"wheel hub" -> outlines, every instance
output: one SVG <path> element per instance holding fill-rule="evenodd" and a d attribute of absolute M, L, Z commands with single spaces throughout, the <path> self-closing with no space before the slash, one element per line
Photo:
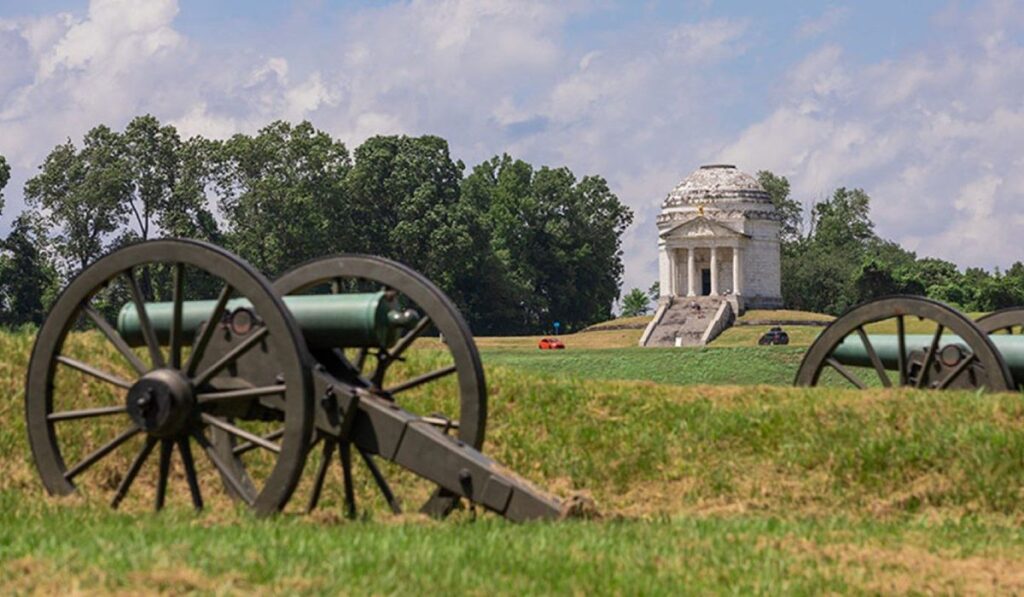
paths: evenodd
<path fill-rule="evenodd" d="M 129 416 L 144 431 L 154 436 L 161 437 L 173 436 L 183 430 L 195 406 L 193 389 L 187 378 L 175 369 L 158 369 L 147 374 L 138 380 L 128 392 L 126 405 Z"/>

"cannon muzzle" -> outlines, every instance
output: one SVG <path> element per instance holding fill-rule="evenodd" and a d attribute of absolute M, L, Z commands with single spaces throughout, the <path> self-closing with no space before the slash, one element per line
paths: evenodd
<path fill-rule="evenodd" d="M 343 347 L 388 347 L 395 343 L 401 329 L 412 326 L 419 318 L 415 311 L 403 310 L 383 292 L 371 293 L 285 296 L 283 300 L 302 330 L 307 344 L 312 349 Z M 213 311 L 216 301 L 184 301 L 182 308 L 183 343 L 189 345 Z M 232 327 L 237 333 L 243 333 L 256 322 L 256 316 L 249 301 L 245 299 L 236 299 L 228 302 L 223 321 L 218 322 Z M 126 303 L 117 317 L 117 329 L 130 346 L 142 346 L 146 344 L 134 303 Z M 172 302 L 146 303 L 146 312 L 161 344 L 169 345 L 173 308 Z"/>

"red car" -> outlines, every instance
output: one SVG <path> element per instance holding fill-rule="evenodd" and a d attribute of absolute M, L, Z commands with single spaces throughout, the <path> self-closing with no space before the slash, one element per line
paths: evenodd
<path fill-rule="evenodd" d="M 564 349 L 566 348 L 563 342 L 556 338 L 543 338 L 539 341 L 538 348 L 543 350 L 558 349 Z"/>

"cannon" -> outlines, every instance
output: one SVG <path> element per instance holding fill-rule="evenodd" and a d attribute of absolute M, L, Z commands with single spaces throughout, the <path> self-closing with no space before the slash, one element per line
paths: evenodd
<path fill-rule="evenodd" d="M 965 315 L 938 301 L 916 296 L 890 296 L 867 302 L 851 309 L 827 326 L 806 352 L 795 377 L 795 386 L 814 386 L 837 382 L 863 389 L 870 386 L 893 387 L 904 386 L 925 389 L 982 389 L 995 392 L 1014 390 L 1024 385 L 1024 308 L 1011 308 L 992 313 L 973 321 Z"/>
<path fill-rule="evenodd" d="M 178 451 L 191 504 L 199 510 L 211 485 L 263 515 L 283 510 L 300 486 L 307 494 L 305 510 L 317 507 L 335 454 L 343 475 L 345 514 L 354 517 L 353 452 L 364 463 L 390 510 L 400 512 L 403 506 L 380 464 L 387 463 L 426 484 L 421 511 L 443 518 L 465 500 L 511 520 L 552 519 L 566 515 L 566 505 L 482 454 L 488 403 L 482 365 L 469 328 L 449 298 L 421 274 L 397 262 L 367 255 L 339 255 L 311 261 L 286 272 L 273 284 L 242 259 L 215 245 L 189 240 L 165 239 L 130 245 L 101 258 L 74 278 L 61 294 L 38 333 L 28 369 L 25 398 L 27 429 L 34 462 L 48 493 L 63 496 L 77 491 L 109 495 L 111 506 L 118 507 L 141 478 L 150 480 L 156 510 L 164 508 L 171 480 L 171 457 Z M 85 330 L 102 339 L 105 347 L 82 356 L 72 340 Z M 409 349 L 416 342 L 431 344 L 423 370 L 416 370 Z M 319 452 L 318 465 L 304 473 L 307 456 Z M 145 466 L 156 451 L 156 467 Z"/>

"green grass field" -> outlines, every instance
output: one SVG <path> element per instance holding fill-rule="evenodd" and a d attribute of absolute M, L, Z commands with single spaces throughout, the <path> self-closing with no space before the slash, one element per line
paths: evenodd
<path fill-rule="evenodd" d="M 564 497 L 581 492 L 594 498 L 601 519 L 515 525 L 488 515 L 463 512 L 444 522 L 386 515 L 363 470 L 357 469 L 358 501 L 369 508 L 359 521 L 344 520 L 338 508 L 340 479 L 331 478 L 324 510 L 307 517 L 293 511 L 263 521 L 216 497 L 202 514 L 190 511 L 181 470 L 174 469 L 169 510 L 153 514 L 146 493 L 112 513 L 101 497 L 47 498 L 37 480 L 25 439 L 21 390 L 31 335 L 0 333 L 0 540 L 0 584 L 7 593 L 309 593 L 402 594 L 441 590 L 470 594 L 567 593 L 960 593 L 1024 591 L 1024 402 L 1021 395 L 787 388 L 802 353 L 798 348 L 719 347 L 700 350 L 596 349 L 547 352 L 483 344 L 491 404 L 486 452 L 532 481 Z M 92 337 L 75 338 L 75 351 L 107 360 L 111 353 Z M 437 360 L 432 350 L 412 352 L 410 367 L 427 369 Z M 90 382 L 80 383 L 83 402 L 110 391 Z"/>

